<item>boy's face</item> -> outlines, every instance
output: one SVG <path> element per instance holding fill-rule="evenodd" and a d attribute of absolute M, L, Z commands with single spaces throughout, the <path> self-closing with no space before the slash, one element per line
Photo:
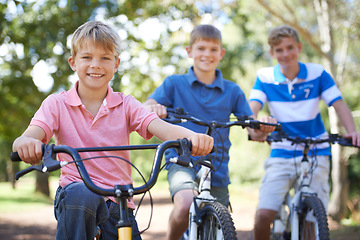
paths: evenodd
<path fill-rule="evenodd" d="M 302 49 L 302 44 L 298 42 L 291 37 L 283 37 L 278 44 L 271 47 L 270 53 L 273 58 L 277 60 L 279 64 L 282 69 L 294 67 L 292 66 L 298 66 L 298 63 L 299 55 Z"/>
<path fill-rule="evenodd" d="M 89 41 L 80 48 L 75 57 L 71 56 L 68 60 L 69 64 L 73 71 L 76 71 L 81 85 L 83 87 L 94 90 L 99 89 L 106 89 L 109 82 L 113 77 L 114 74 L 118 69 L 120 63 L 120 59 L 115 57 L 112 53 L 108 51 L 100 45 L 97 45 L 91 41 Z"/>
<path fill-rule="evenodd" d="M 202 39 L 195 41 L 195 43 L 191 46 L 193 47 L 187 47 L 186 49 L 189 57 L 194 59 L 194 69 L 198 71 L 207 72 L 214 72 L 221 59 L 222 59 L 225 53 L 225 49 L 223 48 L 222 47 L 220 41 L 210 40 L 203 40 Z"/>

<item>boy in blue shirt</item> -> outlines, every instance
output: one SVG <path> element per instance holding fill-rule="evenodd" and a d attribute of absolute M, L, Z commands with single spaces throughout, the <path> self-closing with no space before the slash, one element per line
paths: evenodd
<path fill-rule="evenodd" d="M 225 54 L 225 50 L 222 46 L 221 34 L 219 30 L 211 25 L 200 25 L 195 27 L 190 36 L 190 45 L 186 49 L 189 57 L 193 59 L 193 65 L 189 70 L 187 74 L 181 75 L 174 75 L 167 77 L 164 81 L 147 100 L 144 104 L 151 110 L 157 113 L 161 118 L 166 117 L 166 107 L 176 108 L 181 107 L 187 112 L 201 116 L 202 119 L 220 121 L 227 121 L 232 113 L 238 117 L 244 115 L 251 116 L 252 114 L 245 95 L 238 85 L 233 82 L 223 79 L 221 71 L 216 68 L 218 64 Z M 174 203 L 174 207 L 170 215 L 167 239 L 179 239 L 188 227 L 188 216 L 189 210 L 194 194 L 194 181 L 196 173 L 195 169 L 172 164 L 168 169 L 168 177 L 170 192 Z M 214 145 L 217 153 L 214 166 L 218 170 L 212 174 L 211 194 L 221 203 L 227 207 L 229 204 L 229 198 L 228 185 L 230 184 L 228 167 L 230 142 L 229 137 L 229 128 L 224 129 L 219 129 L 219 133 L 214 136 L 215 143 Z M 256 140 L 261 141 L 265 141 L 267 135 L 275 128 L 262 125 L 260 130 L 255 130 L 249 129 L 249 134 Z M 205 133 L 205 127 L 199 126 L 195 124 L 188 123 L 185 127 L 197 132 Z M 268 122 L 276 122 L 273 118 L 265 117 L 261 121 Z M 175 152 L 171 152 L 166 155 L 167 160 L 175 154 Z"/>
<path fill-rule="evenodd" d="M 268 39 L 271 56 L 279 62 L 276 66 L 263 68 L 258 71 L 255 84 L 250 94 L 250 106 L 256 117 L 263 106 L 268 102 L 271 115 L 282 125 L 282 129 L 290 136 L 299 137 L 326 138 L 328 134 L 326 131 L 320 115 L 319 103 L 321 98 L 329 106 L 333 106 L 347 132 L 344 137 L 352 138 L 354 145 L 360 146 L 360 135 L 357 131 L 350 110 L 343 101 L 341 94 L 330 74 L 325 71 L 322 65 L 311 63 L 299 63 L 299 57 L 302 47 L 296 30 L 289 26 L 285 25 L 274 28 L 270 33 Z M 303 147 L 299 145 L 295 146 L 288 141 L 271 144 L 271 154 L 264 164 L 266 173 L 260 188 L 258 208 L 255 220 L 254 237 L 261 240 L 269 239 L 270 233 L 270 226 L 290 186 L 295 169 L 300 169 Z M 329 187 L 328 180 L 330 165 L 330 145 L 322 143 L 316 145 L 316 152 L 317 166 L 313 173 L 311 187 L 322 201 L 326 209 L 329 197 Z M 309 151 L 309 160 L 312 160 L 314 152 Z"/>

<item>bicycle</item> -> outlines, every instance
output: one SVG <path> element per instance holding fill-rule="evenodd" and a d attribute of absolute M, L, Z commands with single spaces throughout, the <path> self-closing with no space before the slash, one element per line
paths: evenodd
<path fill-rule="evenodd" d="M 198 239 L 237 239 L 235 227 L 229 210 L 223 205 L 215 200 L 217 199 L 210 194 L 211 184 L 211 172 L 217 170 L 211 165 L 211 160 L 206 159 L 199 171 L 197 177 L 199 180 L 199 195 L 194 197 L 189 212 L 189 228 L 182 238 L 191 240 Z M 258 129 L 260 128 L 260 124 L 275 126 L 278 131 L 282 128 L 279 124 L 262 123 L 246 116 L 239 118 L 235 121 L 220 122 L 216 121 L 207 121 L 185 112 L 182 108 L 170 109 L 172 108 L 167 108 L 168 116 L 162 120 L 164 120 L 173 124 L 180 123 L 191 122 L 206 127 L 206 134 L 212 137 L 216 130 L 222 128 L 229 128 L 232 126 L 240 126 L 243 128 L 248 127 Z M 216 155 L 216 150 L 214 154 Z"/>
<path fill-rule="evenodd" d="M 291 137 L 280 131 L 279 133 L 268 136 L 267 141 L 270 142 L 277 142 L 287 140 L 295 144 L 301 144 L 304 146 L 303 155 L 301 162 L 301 169 L 300 174 L 293 173 L 297 175 L 292 185 L 294 192 L 290 194 L 290 190 L 286 195 L 281 207 L 273 222 L 271 230 L 271 239 L 275 240 L 286 239 L 296 240 L 299 239 L 308 239 L 309 235 L 313 238 L 315 233 L 315 239 L 325 240 L 329 239 L 329 231 L 326 211 L 323 204 L 315 192 L 311 191 L 309 187 L 311 183 L 312 175 L 313 171 L 316 167 L 316 163 L 310 162 L 307 156 L 311 145 L 323 143 L 339 144 L 343 146 L 353 146 L 350 139 L 346 139 L 337 134 L 331 134 L 326 138 L 309 138 Z"/>
<path fill-rule="evenodd" d="M 90 147 L 86 148 L 71 148 L 70 146 L 62 145 L 43 145 L 43 158 L 41 165 L 31 166 L 16 173 L 14 178 L 17 180 L 24 175 L 33 171 L 37 171 L 45 173 L 55 171 L 68 164 L 75 163 L 78 171 L 84 183 L 88 189 L 97 194 L 108 197 L 114 196 L 120 207 L 120 218 L 117 225 L 118 229 L 118 238 L 122 240 L 128 240 L 132 239 L 132 229 L 128 214 L 127 199 L 131 198 L 136 195 L 144 194 L 150 190 L 155 184 L 162 168 L 161 164 L 164 153 L 166 149 L 173 148 L 177 149 L 180 157 L 172 159 L 172 162 L 177 163 L 177 159 L 183 165 L 187 165 L 195 166 L 198 164 L 204 164 L 200 161 L 194 162 L 190 162 L 191 143 L 186 139 L 182 139 L 175 141 L 166 141 L 160 144 L 137 145 L 125 146 Z M 81 152 L 106 151 L 139 150 L 143 150 L 146 149 L 156 149 L 154 156 L 154 160 L 151 172 L 148 180 L 146 181 L 143 177 L 144 184 L 138 187 L 134 187 L 132 184 L 124 185 L 116 185 L 112 188 L 107 189 L 99 187 L 93 183 L 82 161 L 88 160 L 90 159 L 82 159 L 79 154 Z M 57 161 L 56 158 L 56 154 L 63 153 L 67 154 L 72 158 L 73 162 Z M 11 160 L 16 162 L 21 160 L 16 152 L 12 152 L 10 156 Z M 127 160 L 120 158 L 123 160 L 135 167 L 134 165 Z M 139 233 L 140 234 L 147 230 L 147 228 Z M 104 157 L 115 157 L 113 156 L 101 156 Z M 150 201 L 152 206 L 152 200 L 150 196 Z"/>

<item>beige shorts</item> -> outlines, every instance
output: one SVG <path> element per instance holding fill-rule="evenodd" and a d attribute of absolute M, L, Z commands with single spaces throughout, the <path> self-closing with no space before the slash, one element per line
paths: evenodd
<path fill-rule="evenodd" d="M 300 174 L 300 164 L 302 157 L 292 158 L 293 159 L 285 158 L 268 158 L 265 162 L 265 174 L 259 192 L 259 198 L 258 209 L 269 209 L 278 211 L 287 193 L 292 186 L 296 177 L 295 173 Z M 330 158 L 329 156 L 317 156 L 316 159 L 309 157 L 309 161 L 315 165 L 310 184 L 310 189 L 315 192 L 324 205 L 326 210 L 329 200 L 329 184 Z"/>

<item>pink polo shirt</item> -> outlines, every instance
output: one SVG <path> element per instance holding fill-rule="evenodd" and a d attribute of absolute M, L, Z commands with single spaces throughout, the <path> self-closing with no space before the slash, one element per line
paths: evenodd
<path fill-rule="evenodd" d="M 59 94 L 51 94 L 44 100 L 41 106 L 32 119 L 30 125 L 35 125 L 40 127 L 45 131 L 46 135 L 42 142 L 47 143 L 54 134 L 56 145 L 67 145 L 74 148 L 129 145 L 129 136 L 131 132 L 135 131 L 145 139 L 150 139 L 153 135 L 146 130 L 151 121 L 157 118 L 156 114 L 149 111 L 138 101 L 132 96 L 127 96 L 122 93 L 114 92 L 110 86 L 108 88 L 108 93 L 95 118 L 91 113 L 86 110 L 79 97 L 76 90 L 77 82 L 74 87 Z M 84 164 L 91 178 L 96 185 L 106 188 L 111 188 L 117 184 L 128 184 L 132 183 L 131 174 L 131 165 L 119 159 L 115 158 L 101 158 L 97 159 L 84 161 Z M 74 181 L 78 182 L 82 181 L 74 164 L 69 164 L 62 168 L 59 183 L 62 187 Z M 130 161 L 130 156 L 129 151 L 112 151 L 110 152 L 100 152 L 80 153 L 81 158 L 85 158 L 97 156 L 114 155 L 124 158 Z M 67 154 L 59 154 L 58 160 L 67 161 L 73 161 Z M 131 200 L 127 206 L 134 208 L 134 204 Z"/>

